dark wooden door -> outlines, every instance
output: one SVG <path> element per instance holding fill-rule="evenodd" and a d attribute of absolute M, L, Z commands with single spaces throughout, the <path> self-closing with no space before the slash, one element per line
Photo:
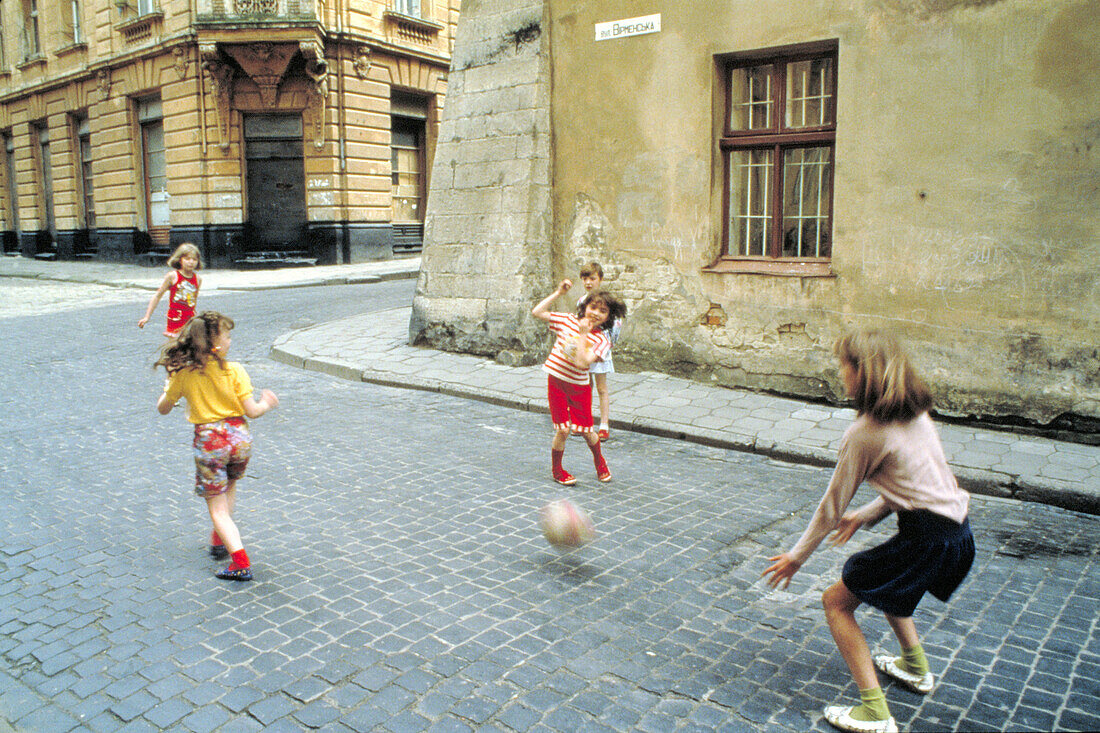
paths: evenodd
<path fill-rule="evenodd" d="M 278 115 L 251 115 L 245 118 L 248 213 L 251 249 L 283 252 L 301 250 L 306 246 L 303 237 L 307 220 L 301 118 Z"/>

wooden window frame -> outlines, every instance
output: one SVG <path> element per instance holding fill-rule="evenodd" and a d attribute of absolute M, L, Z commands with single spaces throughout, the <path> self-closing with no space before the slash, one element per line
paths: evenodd
<path fill-rule="evenodd" d="M 5 212 L 8 217 L 7 227 L 18 236 L 21 228 L 19 212 L 18 189 L 18 181 L 16 175 L 15 146 L 13 132 L 10 128 L 0 132 L 0 141 L 3 145 L 5 196 L 7 200 L 7 208 Z"/>
<path fill-rule="evenodd" d="M 417 19 L 429 19 L 430 15 L 430 4 L 429 0 L 419 0 L 419 12 L 415 14 L 406 11 L 399 6 L 408 4 L 409 0 L 394 0 L 392 4 L 393 8 L 392 12 L 402 16 Z"/>
<path fill-rule="evenodd" d="M 94 186 L 91 168 L 92 158 L 85 159 L 85 152 L 84 141 L 88 140 L 88 148 L 91 149 L 91 140 L 90 119 L 86 110 L 70 114 L 74 171 L 80 219 L 84 229 L 91 230 L 95 228 L 94 193 Z M 81 127 L 88 127 L 86 134 L 81 132 Z"/>
<path fill-rule="evenodd" d="M 7 21 L 3 18 L 4 14 L 5 3 L 0 0 L 0 73 L 7 73 L 9 68 L 8 61 L 7 43 L 5 42 L 4 35 L 7 28 Z"/>
<path fill-rule="evenodd" d="M 718 57 L 718 70 L 721 77 L 721 125 L 718 133 L 717 152 L 721 159 L 722 190 L 721 257 L 706 270 L 713 272 L 740 272 L 798 276 L 831 276 L 831 248 L 832 238 L 838 72 L 838 41 L 831 40 L 762 49 Z M 784 153 L 796 148 L 827 148 L 829 168 L 828 217 L 825 229 L 830 245 L 830 256 L 814 257 L 792 257 L 783 255 Z M 733 151 L 766 150 L 771 152 L 767 217 L 771 224 L 765 254 L 751 255 L 730 251 L 730 158 Z M 827 58 L 831 59 L 833 67 L 828 94 L 829 124 L 792 128 L 786 127 L 787 64 Z M 732 73 L 737 68 L 772 65 L 775 91 L 771 123 L 768 127 L 749 130 L 731 129 Z"/>
<path fill-rule="evenodd" d="M 427 118 L 409 117 L 401 115 L 391 115 L 391 130 L 398 119 L 404 124 L 411 123 L 416 127 L 417 138 L 416 153 L 418 164 L 417 204 L 418 208 L 418 218 L 414 220 L 398 220 L 393 218 L 392 201 L 391 199 L 391 223 L 401 223 L 406 224 L 417 223 L 423 226 L 425 219 L 427 192 L 426 153 L 427 131 Z M 410 149 L 409 147 L 396 145 L 393 141 L 391 132 L 391 178 L 398 176 L 401 171 L 394 169 L 394 150 L 399 149 Z"/>
<path fill-rule="evenodd" d="M 39 29 L 39 9 L 37 0 L 26 0 L 24 8 L 23 47 L 22 52 L 24 62 L 35 60 L 43 57 L 42 47 Z"/>

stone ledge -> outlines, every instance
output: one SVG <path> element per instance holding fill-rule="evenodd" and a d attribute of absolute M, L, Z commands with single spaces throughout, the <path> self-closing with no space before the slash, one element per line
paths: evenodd
<path fill-rule="evenodd" d="M 363 371 L 351 364 L 334 359 L 328 359 L 324 360 L 312 359 L 305 359 L 301 368 L 307 370 L 327 374 L 339 378 L 351 381 L 362 381 Z"/>

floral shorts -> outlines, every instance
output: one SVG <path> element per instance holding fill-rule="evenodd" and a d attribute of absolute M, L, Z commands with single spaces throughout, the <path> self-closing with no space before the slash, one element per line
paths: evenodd
<path fill-rule="evenodd" d="M 244 417 L 231 417 L 220 421 L 194 425 L 193 453 L 196 466 L 195 494 L 204 498 L 210 498 L 226 492 L 229 482 L 242 478 L 251 455 L 252 442 L 248 424 Z"/>

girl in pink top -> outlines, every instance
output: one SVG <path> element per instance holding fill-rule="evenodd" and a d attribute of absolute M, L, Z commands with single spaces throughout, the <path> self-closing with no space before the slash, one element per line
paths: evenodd
<path fill-rule="evenodd" d="M 601 450 L 599 437 L 592 429 L 590 366 L 610 354 L 611 342 L 605 331 L 615 319 L 625 316 L 625 306 L 620 300 L 602 290 L 592 293 L 578 309 L 577 315 L 549 311 L 552 303 L 572 287 L 571 280 L 561 280 L 557 289 L 533 308 L 532 315 L 547 322 L 557 338 L 543 368 L 548 375 L 548 400 L 555 433 L 551 446 L 553 478 L 560 484 L 573 485 L 577 481 L 562 465 L 565 443 L 572 430 L 583 435 L 592 453 L 599 481 L 607 483 L 612 478 Z"/>
<path fill-rule="evenodd" d="M 895 339 L 877 331 L 846 334 L 834 345 L 846 391 L 855 403 L 859 417 L 843 436 L 833 477 L 807 529 L 791 550 L 769 559 L 773 563 L 764 573 L 773 587 L 785 587 L 830 530 L 833 545 L 845 544 L 861 526 L 871 526 L 893 511 L 898 514 L 898 534 L 880 546 L 852 555 L 845 564 L 841 579 L 823 593 L 823 605 L 830 630 L 860 692 L 861 706 L 826 706 L 825 718 L 839 729 L 864 733 L 888 733 L 897 731 L 875 672 L 876 667 L 911 690 L 926 695 L 935 684 L 911 616 L 926 591 L 946 602 L 968 573 L 974 557 L 974 544 L 967 517 L 969 495 L 957 486 L 928 412 L 932 403 L 931 395 Z M 882 610 L 901 645 L 902 656 L 877 655 L 873 658 L 853 613 L 862 602 Z M 880 495 L 859 509 L 844 513 L 859 485 L 866 480 Z"/>

